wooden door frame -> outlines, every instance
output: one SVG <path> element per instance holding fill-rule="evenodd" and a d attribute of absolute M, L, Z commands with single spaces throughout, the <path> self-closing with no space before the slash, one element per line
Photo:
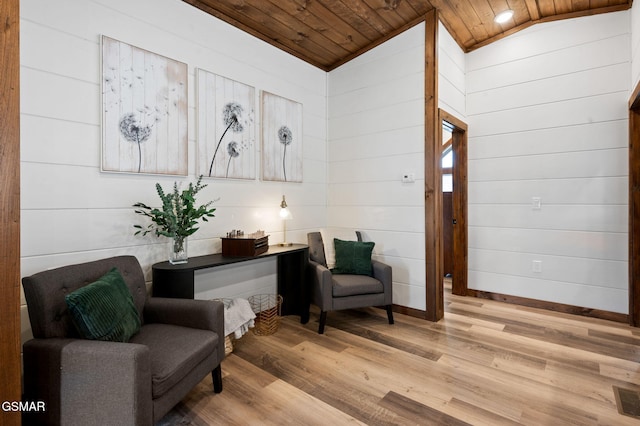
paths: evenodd
<path fill-rule="evenodd" d="M 20 306 L 20 123 L 20 68 L 19 45 L 19 0 L 3 0 L 0 4 L 0 24 L 2 28 L 0 39 L 0 105 L 0 114 L 2 121 L 0 128 L 0 240 L 4 242 L 0 246 L 0 298 L 2 305 L 0 312 L 0 357 L 2 364 L 0 371 L 0 401 L 20 401 L 22 396 L 20 347 L 21 339 Z M 19 425 L 22 417 L 18 411 L 2 413 L 0 422 L 4 425 Z"/>
<path fill-rule="evenodd" d="M 629 201 L 629 227 L 628 231 L 629 257 L 628 261 L 629 287 L 629 312 L 628 316 L 629 324 L 635 327 L 640 326 L 640 82 L 636 87 L 629 101 Z"/>
<path fill-rule="evenodd" d="M 453 171 L 453 193 L 452 198 L 453 204 L 452 208 L 454 221 L 453 232 L 453 251 L 452 294 L 467 296 L 468 254 L 467 204 L 468 185 L 467 180 L 467 124 L 444 110 L 439 109 L 440 137 L 440 144 L 442 148 L 442 129 L 444 121 L 452 127 L 452 147 L 454 160 Z"/>
<path fill-rule="evenodd" d="M 425 319 L 435 322 L 444 317 L 443 285 L 444 273 L 442 227 L 442 182 L 440 169 L 441 149 L 441 129 L 438 110 L 438 37 L 439 19 L 437 10 L 433 9 L 425 15 L 425 67 L 424 74 L 425 82 L 424 109 L 425 117 L 424 121 L 425 141 L 424 146 L 425 208 L 424 212 L 425 226 L 424 232 L 425 244 Z"/>

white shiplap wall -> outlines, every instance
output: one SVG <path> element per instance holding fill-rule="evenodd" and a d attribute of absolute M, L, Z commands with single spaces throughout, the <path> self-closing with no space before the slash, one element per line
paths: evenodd
<path fill-rule="evenodd" d="M 444 26 L 440 23 L 438 33 L 438 41 L 439 45 L 438 56 L 438 85 L 439 107 L 464 122 L 466 122 L 466 55 L 448 32 Z"/>
<path fill-rule="evenodd" d="M 367 239 L 376 241 L 375 256 L 394 267 L 394 303 L 419 310 L 425 310 L 424 171 L 424 24 L 421 24 L 333 71 L 329 75 L 329 226 L 363 230 Z M 465 54 L 441 24 L 439 30 L 439 106 L 463 120 L 465 119 Z M 415 183 L 401 183 L 403 173 L 414 173 Z"/>
<path fill-rule="evenodd" d="M 206 224 L 190 239 L 189 250 L 191 256 L 221 251 L 219 236 L 232 229 L 265 230 L 271 235 L 271 242 L 282 241 L 282 224 L 278 217 L 279 204 L 284 193 L 295 218 L 287 224 L 289 241 L 306 242 L 306 232 L 326 225 L 326 73 L 214 18 L 179 0 L 21 0 L 21 128 L 22 276 L 29 275 L 48 268 L 121 254 L 136 254 L 149 278 L 151 264 L 167 259 L 167 243 L 152 237 L 134 237 L 132 225 L 142 220 L 130 206 L 137 201 L 159 205 L 154 186 L 157 181 L 168 189 L 176 179 L 185 183 L 195 180 L 195 67 L 202 68 L 255 87 L 257 95 L 261 89 L 303 103 L 304 155 L 304 184 L 246 181 L 208 180 L 209 185 L 197 201 L 216 199 L 217 217 Z M 100 173 L 100 34 L 188 63 L 189 70 L 189 177 L 182 177 Z M 28 328 L 28 321 L 23 308 L 23 328 Z M 256 114 L 258 130 L 261 117 Z"/>
<path fill-rule="evenodd" d="M 631 35 L 628 12 L 618 12 L 537 25 L 466 55 L 467 108 L 469 131 L 469 287 L 475 289 L 616 312 L 627 313 L 627 184 L 628 178 L 627 101 L 629 96 Z M 541 198 L 541 210 L 532 209 L 532 197 Z M 542 261 L 541 272 L 533 272 L 533 261 Z"/>
<path fill-rule="evenodd" d="M 394 304 L 425 310 L 424 263 L 424 170 L 423 166 L 424 136 L 424 24 L 420 24 L 329 73 L 328 95 L 329 99 L 328 200 L 328 226 L 362 230 L 366 240 L 376 242 L 374 257 L 393 266 Z M 402 173 L 414 173 L 415 183 L 401 183 Z"/>
<path fill-rule="evenodd" d="M 204 197 L 219 198 L 217 218 L 203 227 L 190 244 L 191 256 L 219 250 L 218 236 L 230 228 L 267 228 L 275 242 L 281 239 L 280 224 L 275 218 L 281 193 L 285 193 L 295 216 L 288 226 L 290 240 L 305 242 L 307 232 L 325 225 L 363 230 L 367 239 L 376 241 L 376 257 L 394 266 L 395 304 L 424 310 L 424 204 L 423 160 L 424 25 L 417 26 L 332 72 L 328 75 L 258 40 L 204 14 L 179 0 L 57 0 L 25 0 L 21 2 L 22 190 L 22 275 L 52 267 L 119 254 L 136 254 L 148 273 L 151 264 L 166 258 L 166 244 L 132 237 L 131 226 L 137 219 L 129 206 L 136 201 L 155 203 L 154 182 L 169 186 L 176 178 L 100 173 L 100 116 L 99 35 L 105 34 L 189 64 L 190 172 L 184 182 L 195 179 L 194 68 L 199 67 L 304 103 L 304 184 L 212 181 Z M 640 30 L 630 35 L 629 22 L 637 22 L 637 6 L 630 17 L 624 12 L 538 25 L 465 56 L 441 25 L 439 55 L 439 106 L 469 123 L 470 287 L 626 313 L 626 103 L 629 81 L 639 81 L 637 59 L 631 68 L 628 57 L 638 58 Z M 542 211 L 531 211 L 531 196 L 542 197 Z M 542 274 L 531 273 L 531 260 L 543 261 Z M 415 173 L 415 184 L 400 183 L 402 173 Z"/>
<path fill-rule="evenodd" d="M 637 3 L 633 3 L 631 10 L 629 13 L 629 17 L 631 28 L 631 56 L 632 60 L 631 73 L 631 90 L 633 91 L 640 81 L 640 7 Z"/>

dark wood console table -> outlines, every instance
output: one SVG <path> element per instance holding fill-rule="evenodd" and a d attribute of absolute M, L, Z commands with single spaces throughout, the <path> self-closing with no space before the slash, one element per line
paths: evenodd
<path fill-rule="evenodd" d="M 243 257 L 233 257 L 216 254 L 192 257 L 184 264 L 172 265 L 168 261 L 157 263 L 152 266 L 152 278 L 153 282 L 152 293 L 153 297 L 194 298 L 194 285 L 195 271 L 270 257 L 277 256 L 277 285 L 278 293 L 283 297 L 282 315 L 300 315 L 302 324 L 308 322 L 310 297 L 308 287 L 306 283 L 306 272 L 308 256 L 308 245 L 294 244 L 290 246 L 269 246 L 268 251 L 257 256 Z"/>

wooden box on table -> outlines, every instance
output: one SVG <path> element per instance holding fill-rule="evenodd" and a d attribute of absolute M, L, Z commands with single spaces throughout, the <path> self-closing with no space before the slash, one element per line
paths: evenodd
<path fill-rule="evenodd" d="M 256 238 L 232 237 L 222 237 L 222 256 L 239 257 L 256 256 L 266 252 L 269 248 L 268 239 L 268 235 Z"/>

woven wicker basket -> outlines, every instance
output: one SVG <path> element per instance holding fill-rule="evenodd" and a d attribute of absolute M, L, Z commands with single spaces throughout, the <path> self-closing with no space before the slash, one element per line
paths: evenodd
<path fill-rule="evenodd" d="M 282 296 L 273 294 L 257 294 L 259 295 L 250 296 L 248 300 L 256 316 L 255 321 L 255 327 L 251 330 L 257 335 L 270 335 L 274 333 L 278 330 L 280 321 L 282 301 L 283 301 Z"/>
<path fill-rule="evenodd" d="M 233 335 L 231 334 L 226 336 L 224 341 L 225 345 L 225 355 L 227 356 L 231 354 L 233 350 Z M 218 301 L 223 303 L 225 307 L 226 310 L 232 301 L 232 299 L 228 298 L 215 298 L 217 299 L 212 299 L 210 300 Z"/>
<path fill-rule="evenodd" d="M 225 356 L 227 356 L 231 354 L 233 350 L 233 339 L 232 335 L 227 335 L 225 338 Z"/>

